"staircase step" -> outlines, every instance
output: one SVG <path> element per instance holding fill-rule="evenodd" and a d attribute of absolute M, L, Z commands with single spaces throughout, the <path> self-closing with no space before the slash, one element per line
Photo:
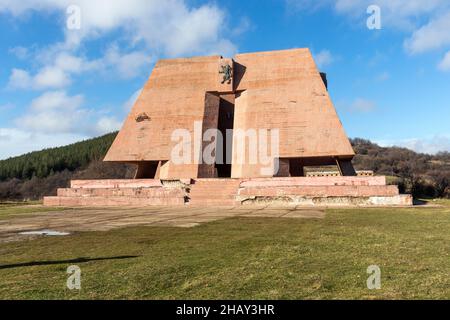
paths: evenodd
<path fill-rule="evenodd" d="M 279 187 L 251 187 L 239 189 L 239 197 L 250 196 L 277 197 L 290 195 L 295 196 L 333 197 L 334 196 L 368 197 L 373 196 L 398 196 L 399 192 L 398 187 L 393 185 L 386 186 L 301 186 Z"/>
<path fill-rule="evenodd" d="M 157 187 L 153 188 L 74 188 L 61 188 L 57 190 L 57 195 L 64 197 L 86 197 L 99 196 L 103 197 L 112 196 L 134 197 L 155 198 L 164 197 L 162 198 L 178 197 L 182 197 L 187 194 L 184 189 L 178 188 L 170 188 Z"/>
<path fill-rule="evenodd" d="M 191 201 L 190 200 L 189 205 L 198 206 L 235 206 L 239 204 L 239 203 L 233 200 L 225 201 L 219 201 L 208 199 L 210 200 L 195 201 Z"/>
<path fill-rule="evenodd" d="M 234 180 L 226 179 L 211 179 L 209 180 L 194 180 L 190 187 L 190 191 L 188 196 L 190 205 L 209 206 L 234 206 L 237 204 L 235 199 L 238 191 L 241 180 L 233 179 Z"/>
<path fill-rule="evenodd" d="M 293 203 L 297 205 L 412 205 L 412 197 L 400 194 L 397 186 L 385 185 L 385 177 L 318 177 L 316 178 L 260 178 L 242 180 L 238 179 L 196 179 L 165 181 L 148 179 L 138 180 L 106 180 L 72 181 L 72 188 L 58 189 L 56 197 L 44 197 L 44 204 L 50 206 L 140 206 L 163 205 L 182 205 L 187 204 L 197 206 L 234 206 L 242 204 L 277 203 Z"/>
<path fill-rule="evenodd" d="M 184 197 L 158 198 L 146 198 L 136 197 L 112 196 L 102 197 L 98 196 L 86 197 L 61 197 L 58 196 L 54 197 L 44 197 L 44 205 L 49 206 L 87 206 L 91 207 L 106 206 L 140 206 L 163 205 L 184 205 L 185 201 Z"/>

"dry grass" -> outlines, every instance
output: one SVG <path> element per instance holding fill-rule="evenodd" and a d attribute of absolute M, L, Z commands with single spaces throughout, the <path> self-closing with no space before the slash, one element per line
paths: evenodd
<path fill-rule="evenodd" d="M 65 237 L 48 237 L 4 244 L 0 248 L 0 298 L 30 299 L 221 299 L 391 299 L 450 298 L 450 207 L 437 208 L 395 209 L 355 209 L 329 210 L 325 219 L 241 218 L 233 218 L 204 224 L 194 228 L 147 227 L 127 228 L 103 232 L 84 232 Z M 66 289 L 67 267 L 74 264 L 80 266 L 82 273 L 82 288 L 79 292 Z M 382 290 L 368 290 L 366 286 L 367 267 L 373 264 L 379 265 L 382 272 Z"/>

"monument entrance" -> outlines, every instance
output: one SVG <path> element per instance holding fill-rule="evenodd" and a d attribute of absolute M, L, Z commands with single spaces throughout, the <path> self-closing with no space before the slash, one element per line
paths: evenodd
<path fill-rule="evenodd" d="M 220 133 L 223 140 L 220 152 L 221 150 L 222 159 L 216 160 L 215 167 L 217 171 L 217 177 L 222 178 L 231 178 L 231 174 L 232 144 L 232 133 L 234 121 L 235 103 L 235 94 L 221 94 L 220 99 L 218 119 L 218 126 L 217 128 Z"/>

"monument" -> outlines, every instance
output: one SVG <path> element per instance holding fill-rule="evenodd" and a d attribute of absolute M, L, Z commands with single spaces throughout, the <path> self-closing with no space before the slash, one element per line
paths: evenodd
<path fill-rule="evenodd" d="M 134 180 L 72 181 L 71 188 L 58 190 L 58 197 L 45 197 L 44 204 L 51 205 L 234 205 L 257 204 L 334 205 L 411 205 L 413 200 L 407 195 L 399 195 L 397 186 L 388 186 L 384 177 L 358 176 L 351 163 L 354 152 L 328 94 L 326 75 L 319 72 L 309 49 L 288 50 L 239 54 L 232 59 L 214 56 L 160 60 L 155 66 L 151 75 L 103 161 L 134 164 L 137 168 Z M 323 166 L 335 166 L 339 176 L 306 176 L 305 168 Z"/>

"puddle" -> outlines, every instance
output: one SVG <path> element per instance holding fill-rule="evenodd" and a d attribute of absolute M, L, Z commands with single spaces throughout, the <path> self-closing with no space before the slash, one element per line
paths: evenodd
<path fill-rule="evenodd" d="M 21 232 L 18 234 L 25 235 L 36 235 L 53 236 L 63 236 L 70 235 L 70 233 L 66 232 L 62 232 L 51 230 L 38 230 L 34 231 Z"/>

